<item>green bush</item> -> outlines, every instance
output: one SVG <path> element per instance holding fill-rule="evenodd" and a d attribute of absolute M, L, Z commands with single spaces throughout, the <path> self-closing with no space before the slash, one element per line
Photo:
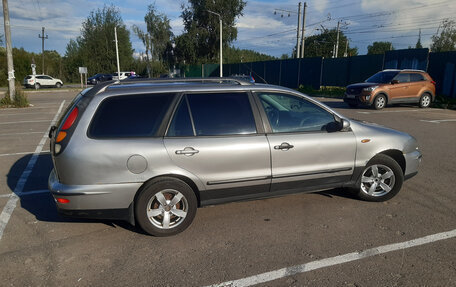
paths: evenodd
<path fill-rule="evenodd" d="M 16 83 L 15 87 L 16 91 L 15 92 L 14 99 L 12 102 L 9 96 L 9 88 L 7 91 L 4 96 L 0 101 L 0 107 L 4 108 L 5 107 L 12 107 L 21 108 L 28 107 L 29 105 L 28 99 L 23 90 L 20 84 Z"/>

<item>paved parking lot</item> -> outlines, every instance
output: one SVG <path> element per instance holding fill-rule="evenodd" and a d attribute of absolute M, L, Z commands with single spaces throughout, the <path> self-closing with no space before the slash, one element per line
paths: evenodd
<path fill-rule="evenodd" d="M 382 203 L 363 202 L 353 198 L 342 190 L 332 190 L 310 194 L 298 194 L 271 199 L 227 204 L 199 209 L 194 222 L 188 230 L 174 237 L 154 238 L 123 222 L 107 222 L 65 219 L 57 216 L 52 197 L 47 190 L 47 177 L 52 167 L 47 131 L 52 122 L 74 96 L 76 92 L 47 92 L 30 94 L 29 99 L 34 106 L 26 109 L 0 109 L 0 259 L 0 286 L 122 286 L 136 284 L 142 286 L 203 286 L 215 284 L 246 286 L 257 283 L 261 286 L 456 286 L 456 189 L 454 184 L 456 173 L 456 111 L 433 109 L 421 109 L 411 106 L 390 107 L 381 111 L 366 109 L 349 109 L 339 100 L 320 99 L 347 117 L 373 122 L 407 132 L 417 138 L 423 153 L 423 161 L 418 175 L 405 183 L 400 193 L 390 201 Z"/>

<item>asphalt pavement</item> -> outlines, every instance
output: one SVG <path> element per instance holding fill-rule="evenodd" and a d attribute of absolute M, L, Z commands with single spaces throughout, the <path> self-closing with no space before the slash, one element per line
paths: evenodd
<path fill-rule="evenodd" d="M 456 111 L 436 109 L 420 109 L 415 106 L 393 106 L 380 111 L 365 108 L 349 109 L 341 100 L 319 99 L 347 117 L 375 123 L 409 133 L 417 139 L 424 157 L 418 175 L 405 182 L 399 194 L 388 202 L 378 203 L 360 201 L 339 188 L 316 193 L 291 195 L 270 199 L 225 204 L 198 209 L 194 222 L 186 231 L 173 237 L 157 238 L 146 235 L 137 228 L 123 222 L 66 219 L 57 215 L 53 200 L 47 189 L 47 178 L 52 167 L 47 130 L 76 95 L 76 91 L 56 92 L 51 90 L 27 95 L 33 107 L 22 109 L 0 109 L 0 181 L 0 286 L 204 286 L 218 284 L 225 286 L 311 286 L 456 286 L 456 190 L 454 183 L 456 172 Z"/>

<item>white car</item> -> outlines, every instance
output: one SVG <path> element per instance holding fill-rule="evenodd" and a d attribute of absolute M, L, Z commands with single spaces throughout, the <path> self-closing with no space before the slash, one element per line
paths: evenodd
<path fill-rule="evenodd" d="M 53 87 L 60 88 L 64 85 L 63 84 L 62 80 L 46 75 L 38 75 L 32 76 L 34 75 L 29 75 L 24 78 L 24 82 L 23 83 L 26 88 L 30 88 L 29 87 L 38 89 L 42 87 Z"/>
<path fill-rule="evenodd" d="M 120 79 L 119 79 L 118 74 L 117 72 L 113 73 L 112 80 L 122 80 L 126 79 L 133 75 L 135 75 L 135 72 L 130 71 L 128 72 L 120 72 Z"/>

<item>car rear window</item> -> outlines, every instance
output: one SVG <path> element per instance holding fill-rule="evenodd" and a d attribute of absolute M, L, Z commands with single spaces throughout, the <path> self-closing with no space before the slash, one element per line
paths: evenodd
<path fill-rule="evenodd" d="M 100 104 L 92 120 L 89 130 L 89 137 L 94 138 L 115 138 L 144 137 L 155 136 L 175 94 L 148 94 L 145 95 L 114 96 L 106 99 Z"/>

